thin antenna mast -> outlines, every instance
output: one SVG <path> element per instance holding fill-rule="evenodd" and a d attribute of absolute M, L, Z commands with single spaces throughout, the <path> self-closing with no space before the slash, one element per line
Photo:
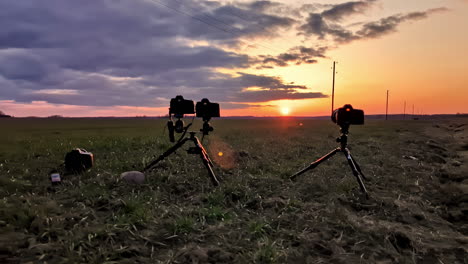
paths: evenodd
<path fill-rule="evenodd" d="M 386 115 L 385 120 L 388 120 L 388 102 L 389 94 L 389 90 L 387 90 L 386 105 Z"/>
<path fill-rule="evenodd" d="M 333 116 L 334 106 L 334 96 L 335 80 L 335 66 L 336 62 L 334 60 L 333 65 L 333 75 L 332 90 L 332 98 L 331 113 Z"/>
<path fill-rule="evenodd" d="M 403 118 L 405 121 L 406 117 L 406 101 L 404 101 L 404 109 Z"/>

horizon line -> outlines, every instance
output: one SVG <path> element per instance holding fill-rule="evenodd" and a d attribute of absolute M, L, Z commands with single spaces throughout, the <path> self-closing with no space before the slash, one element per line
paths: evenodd
<path fill-rule="evenodd" d="M 60 115 L 42 116 L 21 116 L 3 115 L 5 116 L 0 116 L 0 118 L 40 118 L 49 119 L 58 118 L 56 119 L 65 118 L 101 118 L 147 118 L 160 119 L 167 118 L 169 117 L 164 115 L 156 116 L 139 115 L 131 116 L 64 116 Z M 330 118 L 330 115 L 308 116 L 295 116 L 291 115 L 285 116 L 280 115 L 274 116 L 264 116 L 242 115 L 238 116 L 234 115 L 232 116 L 212 117 L 221 119 L 226 118 L 264 118 Z M 412 118 L 410 117 L 433 116 L 461 116 L 468 115 L 468 113 L 439 114 L 390 114 L 387 116 L 398 116 Z M 376 114 L 364 115 L 367 117 L 385 117 L 385 113 L 381 114 Z M 192 116 L 191 115 L 186 117 L 188 118 Z"/>

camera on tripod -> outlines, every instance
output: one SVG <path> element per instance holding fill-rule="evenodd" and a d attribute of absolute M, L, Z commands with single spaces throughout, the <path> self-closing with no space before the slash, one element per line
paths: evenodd
<path fill-rule="evenodd" d="M 340 108 L 339 108 L 333 111 L 331 118 L 333 122 L 342 127 L 344 126 L 355 125 L 363 125 L 364 123 L 364 111 L 359 109 L 353 109 L 352 105 L 348 104 L 347 104 Z"/>
<path fill-rule="evenodd" d="M 196 103 L 196 107 L 194 107 L 194 101 L 185 99 L 180 95 L 175 96 L 177 97 L 171 99 L 170 103 L 169 114 L 170 119 L 167 124 L 169 132 L 169 138 L 171 142 L 175 142 L 175 133 L 183 133 L 189 128 L 191 124 L 186 127 L 182 119 L 185 114 L 195 114 L 196 112 L 196 117 L 200 117 L 204 120 L 203 127 L 199 130 L 205 135 L 214 130 L 212 126 L 209 123 L 212 117 L 220 117 L 220 108 L 218 103 L 214 103 L 210 102 L 207 98 L 203 98 L 201 101 Z M 172 119 L 172 117 L 178 118 L 175 122 Z"/>
<path fill-rule="evenodd" d="M 194 114 L 194 104 L 192 100 L 188 100 L 184 99 L 182 95 L 177 95 L 176 97 L 171 99 L 170 103 L 169 114 L 170 119 L 167 124 L 169 132 L 170 141 L 173 142 L 175 141 L 174 136 L 174 132 L 178 133 L 182 133 L 184 131 L 185 127 L 183 120 L 180 119 L 184 117 L 184 114 Z M 172 114 L 178 120 L 174 123 L 172 119 Z"/>
<path fill-rule="evenodd" d="M 180 148 L 187 142 L 192 142 L 194 147 L 191 147 L 186 151 L 190 154 L 194 154 L 199 155 L 209 174 L 209 176 L 214 186 L 218 186 L 219 182 L 214 173 L 213 168 L 213 163 L 209 157 L 208 153 L 202 144 L 203 137 L 201 141 L 197 138 L 195 131 L 190 131 L 188 137 L 184 137 L 192 123 L 185 126 L 183 121 L 181 120 L 185 114 L 194 114 L 196 108 L 196 117 L 200 117 L 203 118 L 203 128 L 199 131 L 203 132 L 203 136 L 208 135 L 213 129 L 208 122 L 213 117 L 220 117 L 220 111 L 219 104 L 210 102 L 206 97 L 199 102 L 198 101 L 195 108 L 193 101 L 184 99 L 182 95 L 178 95 L 170 101 L 169 116 L 169 120 L 167 124 L 169 131 L 169 137 L 171 142 L 175 142 L 175 133 L 183 133 L 176 143 L 156 159 L 147 165 L 140 173 L 141 176 L 143 172 L 150 171 L 154 166 Z M 177 118 L 177 122 L 173 123 L 173 117 Z"/>
<path fill-rule="evenodd" d="M 199 130 L 204 133 L 202 134 L 204 135 L 208 135 L 208 133 L 214 131 L 213 127 L 209 124 L 210 119 L 213 117 L 220 117 L 220 108 L 218 103 L 214 103 L 210 102 L 207 98 L 203 98 L 200 102 L 197 102 L 196 107 L 196 116 L 202 118 L 204 122 L 203 125 L 202 129 Z"/>
<path fill-rule="evenodd" d="M 340 126 L 341 135 L 336 141 L 341 145 L 335 149 L 311 163 L 305 168 L 299 171 L 290 177 L 291 180 L 293 180 L 298 176 L 316 167 L 323 162 L 327 160 L 333 156 L 338 153 L 343 153 L 358 183 L 361 190 L 365 195 L 367 199 L 369 195 L 363 182 L 363 179 L 367 180 L 362 171 L 359 165 L 350 152 L 347 145 L 349 129 L 350 125 L 364 125 L 364 111 L 359 109 L 353 109 L 352 105 L 347 104 L 340 108 L 337 109 L 332 112 L 331 118 L 333 122 Z"/>

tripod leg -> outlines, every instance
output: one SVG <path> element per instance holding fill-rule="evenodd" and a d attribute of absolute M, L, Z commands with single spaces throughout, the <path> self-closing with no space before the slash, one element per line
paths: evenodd
<path fill-rule="evenodd" d="M 344 149 L 344 151 L 343 152 L 353 173 L 357 180 L 361 190 L 366 196 L 366 198 L 369 198 L 369 196 L 365 186 L 354 162 L 348 149 Z"/>
<path fill-rule="evenodd" d="M 154 166 L 159 162 L 174 152 L 184 144 L 188 139 L 189 138 L 186 138 L 181 141 L 177 143 L 162 154 L 155 160 L 146 166 L 142 171 L 143 172 L 144 172 L 150 169 Z"/>
<path fill-rule="evenodd" d="M 302 170 L 291 176 L 290 177 L 291 180 L 293 180 L 298 176 L 306 172 L 307 171 L 316 167 L 321 163 L 324 161 L 325 161 L 334 155 L 338 152 L 342 151 L 341 150 L 340 148 L 337 148 L 324 156 L 318 159 L 307 167 Z"/>
<path fill-rule="evenodd" d="M 357 169 L 357 170 L 360 174 L 364 180 L 369 180 L 362 172 L 362 171 L 358 163 L 352 155 L 350 153 L 351 158 L 355 165 Z M 349 150 L 348 151 L 350 154 Z"/>
<path fill-rule="evenodd" d="M 207 151 L 206 150 L 198 139 L 197 137 L 196 139 L 196 143 L 198 147 L 201 151 L 207 160 L 210 166 L 212 167 L 214 166 L 213 163 L 210 158 Z"/>
<path fill-rule="evenodd" d="M 219 182 L 215 175 L 213 171 L 213 165 L 205 149 L 197 137 L 195 137 L 192 139 L 197 148 L 203 163 L 208 171 L 210 178 L 214 186 L 219 186 Z"/>

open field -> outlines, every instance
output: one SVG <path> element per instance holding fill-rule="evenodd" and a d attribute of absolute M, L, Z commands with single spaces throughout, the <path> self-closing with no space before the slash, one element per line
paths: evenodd
<path fill-rule="evenodd" d="M 165 120 L 144 119 L 0 119 L 0 263 L 466 263 L 468 246 L 468 118 L 419 121 L 370 121 L 364 126 L 351 126 L 349 147 L 371 182 L 365 182 L 372 198 L 364 200 L 344 158 L 338 155 L 292 182 L 287 177 L 337 146 L 338 127 L 329 121 L 280 118 L 264 120 L 212 120 L 215 131 L 203 142 L 215 163 L 216 174 L 222 182 L 220 187 L 213 187 L 199 158 L 180 150 L 148 173 L 146 184 L 138 186 L 125 184 L 118 178 L 123 171 L 138 170 L 171 146 L 164 131 Z M 65 177 L 62 185 L 52 187 L 49 180 L 49 170 L 63 162 L 63 155 L 75 147 L 81 147 L 95 154 L 96 165 L 84 175 Z M 201 127 L 198 120 L 194 128 Z"/>

